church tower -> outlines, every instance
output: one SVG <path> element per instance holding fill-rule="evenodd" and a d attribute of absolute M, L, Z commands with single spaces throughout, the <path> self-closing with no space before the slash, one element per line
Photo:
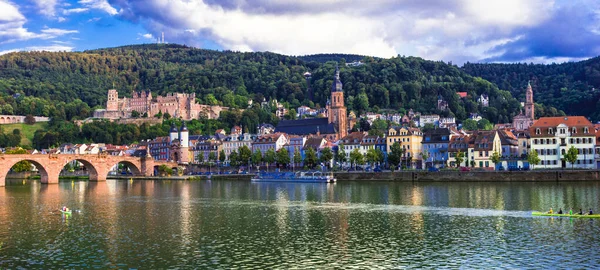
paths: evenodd
<path fill-rule="evenodd" d="M 347 111 L 344 105 L 344 95 L 342 87 L 342 83 L 340 79 L 339 69 L 336 65 L 335 77 L 332 85 L 331 96 L 328 118 L 328 122 L 334 124 L 335 127 L 338 133 L 338 139 L 344 138 L 347 134 Z"/>
<path fill-rule="evenodd" d="M 189 131 L 184 121 L 180 130 L 180 134 L 179 138 L 180 142 L 179 154 L 180 158 L 179 162 L 185 164 L 189 163 L 190 159 L 189 152 Z"/>
<path fill-rule="evenodd" d="M 534 114 L 534 108 L 533 93 L 532 88 L 530 82 L 528 82 L 528 84 L 526 92 L 525 113 L 525 116 L 530 119 L 533 120 L 535 119 Z"/>

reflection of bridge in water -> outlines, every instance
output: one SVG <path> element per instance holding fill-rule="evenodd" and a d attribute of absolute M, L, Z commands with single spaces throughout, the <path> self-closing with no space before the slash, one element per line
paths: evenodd
<path fill-rule="evenodd" d="M 38 154 L 16 154 L 14 155 L 0 154 L 0 186 L 5 186 L 5 179 L 11 168 L 17 163 L 21 161 L 28 161 L 35 165 L 39 172 L 41 179 L 41 183 L 49 184 L 50 183 L 58 183 L 60 173 L 66 164 L 73 161 L 77 161 L 84 165 L 89 174 L 89 181 L 105 181 L 111 168 L 120 163 L 125 164 L 131 171 L 134 176 L 153 176 L 155 167 L 164 164 L 175 168 L 177 164 L 172 162 L 156 161 L 150 157 L 115 156 L 104 154 L 83 155 L 71 154 L 50 154 L 46 155 Z"/>

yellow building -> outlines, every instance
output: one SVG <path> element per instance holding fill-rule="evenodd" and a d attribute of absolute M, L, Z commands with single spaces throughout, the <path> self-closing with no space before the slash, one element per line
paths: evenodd
<path fill-rule="evenodd" d="M 418 128 L 404 127 L 391 127 L 388 131 L 386 142 L 387 146 L 387 150 L 388 156 L 391 151 L 391 146 L 397 141 L 405 151 L 405 153 L 402 159 L 402 164 L 409 164 L 409 168 L 421 168 L 422 164 L 421 151 L 422 153 L 421 143 L 423 138 L 423 134 Z"/>

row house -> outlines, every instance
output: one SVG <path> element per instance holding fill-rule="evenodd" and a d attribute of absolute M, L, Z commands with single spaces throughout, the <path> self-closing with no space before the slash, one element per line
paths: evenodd
<path fill-rule="evenodd" d="M 147 143 L 147 150 L 149 147 L 150 151 L 150 155 L 156 160 L 169 160 L 170 158 L 171 141 L 169 136 L 164 136 L 162 137 L 158 137 L 154 139 Z"/>
<path fill-rule="evenodd" d="M 294 159 L 294 155 L 296 152 L 300 153 L 300 154 L 303 160 L 304 158 L 303 150 L 307 141 L 307 137 L 301 136 L 299 136 L 289 135 L 289 143 L 285 145 L 285 147 L 288 152 L 290 156 L 290 161 L 294 164 L 292 165 L 296 167 L 302 165 L 302 163 L 295 163 Z"/>
<path fill-rule="evenodd" d="M 471 152 L 473 158 L 474 164 L 476 168 L 483 168 L 491 170 L 495 170 L 495 166 L 490 159 L 495 151 L 502 156 L 502 149 L 501 140 L 497 130 L 493 130 L 491 131 L 478 131 L 473 134 L 473 146 L 469 148 L 469 152 Z"/>
<path fill-rule="evenodd" d="M 405 151 L 403 158 L 403 164 L 408 164 L 405 162 L 410 161 L 409 167 L 414 168 L 422 168 L 422 146 L 423 134 L 420 129 L 416 128 L 408 127 L 403 127 L 393 127 L 388 130 L 387 137 L 385 138 L 387 147 L 385 152 L 391 152 L 391 147 L 394 143 L 398 142 Z"/>
<path fill-rule="evenodd" d="M 448 150 L 449 156 L 448 160 L 449 166 L 456 167 L 469 167 L 472 160 L 474 164 L 474 153 L 473 144 L 471 140 L 473 138 L 469 135 L 464 135 L 462 134 L 457 136 L 452 136 L 448 145 Z M 460 152 L 462 153 L 463 161 L 458 165 L 456 158 Z"/>
<path fill-rule="evenodd" d="M 221 140 L 216 139 L 212 138 L 211 139 L 203 140 L 196 143 L 191 149 L 191 159 L 194 163 L 198 163 L 209 162 L 209 159 L 211 152 L 216 158 L 215 162 L 219 160 L 219 154 L 223 148 L 223 144 Z"/>
<path fill-rule="evenodd" d="M 544 117 L 539 119 L 528 129 L 531 137 L 531 151 L 536 151 L 541 161 L 540 164 L 542 168 L 567 168 L 596 169 L 595 161 L 596 133 L 593 125 L 589 120 L 582 116 L 569 116 L 567 117 Z M 564 155 L 568 152 L 571 147 L 575 147 L 578 151 L 577 160 L 572 164 L 564 159 Z"/>
<path fill-rule="evenodd" d="M 518 141 L 518 139 L 510 130 L 506 129 L 501 129 L 503 130 L 498 130 L 498 133 L 500 137 L 502 149 L 502 157 L 505 159 L 517 159 L 521 157 L 519 150 Z"/>
<path fill-rule="evenodd" d="M 434 129 L 431 129 L 423 133 L 422 147 L 422 151 L 427 153 L 428 157 L 425 161 L 427 167 L 441 167 L 445 166 L 449 158 L 448 155 L 448 147 L 452 134 L 448 128 L 438 128 Z"/>
<path fill-rule="evenodd" d="M 435 114 L 433 115 L 421 115 L 418 123 L 419 127 L 423 127 L 427 124 L 431 124 L 435 126 L 438 126 L 439 124 L 440 116 Z"/>
<path fill-rule="evenodd" d="M 256 135 L 245 133 L 243 135 L 231 134 L 222 141 L 222 148 L 226 156 L 225 164 L 228 165 L 229 163 L 229 158 L 230 154 L 234 151 L 239 152 L 238 149 L 244 146 L 248 147 L 249 149 L 253 149 L 252 143 L 258 138 Z"/>
<path fill-rule="evenodd" d="M 363 137 L 367 136 L 367 132 L 352 132 L 341 139 L 338 144 L 338 147 L 342 147 L 343 144 L 343 149 L 346 155 L 346 159 L 348 163 L 350 159 L 350 153 L 355 149 L 359 149 L 360 152 L 361 150 L 361 144 L 363 141 Z"/>
<path fill-rule="evenodd" d="M 252 149 L 251 149 L 253 153 L 257 151 L 261 152 L 263 156 L 269 149 L 273 149 L 276 153 L 288 143 L 288 134 L 277 132 L 279 133 L 268 134 L 259 136 L 252 144 Z"/>

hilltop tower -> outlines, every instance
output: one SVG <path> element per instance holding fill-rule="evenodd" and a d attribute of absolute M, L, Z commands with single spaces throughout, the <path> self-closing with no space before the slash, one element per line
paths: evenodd
<path fill-rule="evenodd" d="M 328 116 L 328 122 L 334 124 L 338 134 L 338 138 L 340 139 L 346 136 L 348 131 L 347 124 L 347 110 L 344 104 L 344 96 L 340 74 L 339 69 L 336 65 L 335 77 L 332 86 L 331 94 L 331 98 Z"/>
<path fill-rule="evenodd" d="M 530 82 L 528 82 L 528 84 L 526 92 L 525 111 L 525 116 L 532 120 L 536 119 L 535 118 L 534 112 L 534 108 L 533 93 L 532 88 Z"/>
<path fill-rule="evenodd" d="M 108 91 L 107 105 L 106 110 L 109 111 L 117 111 L 118 109 L 118 94 L 117 90 L 113 89 L 112 89 Z"/>

